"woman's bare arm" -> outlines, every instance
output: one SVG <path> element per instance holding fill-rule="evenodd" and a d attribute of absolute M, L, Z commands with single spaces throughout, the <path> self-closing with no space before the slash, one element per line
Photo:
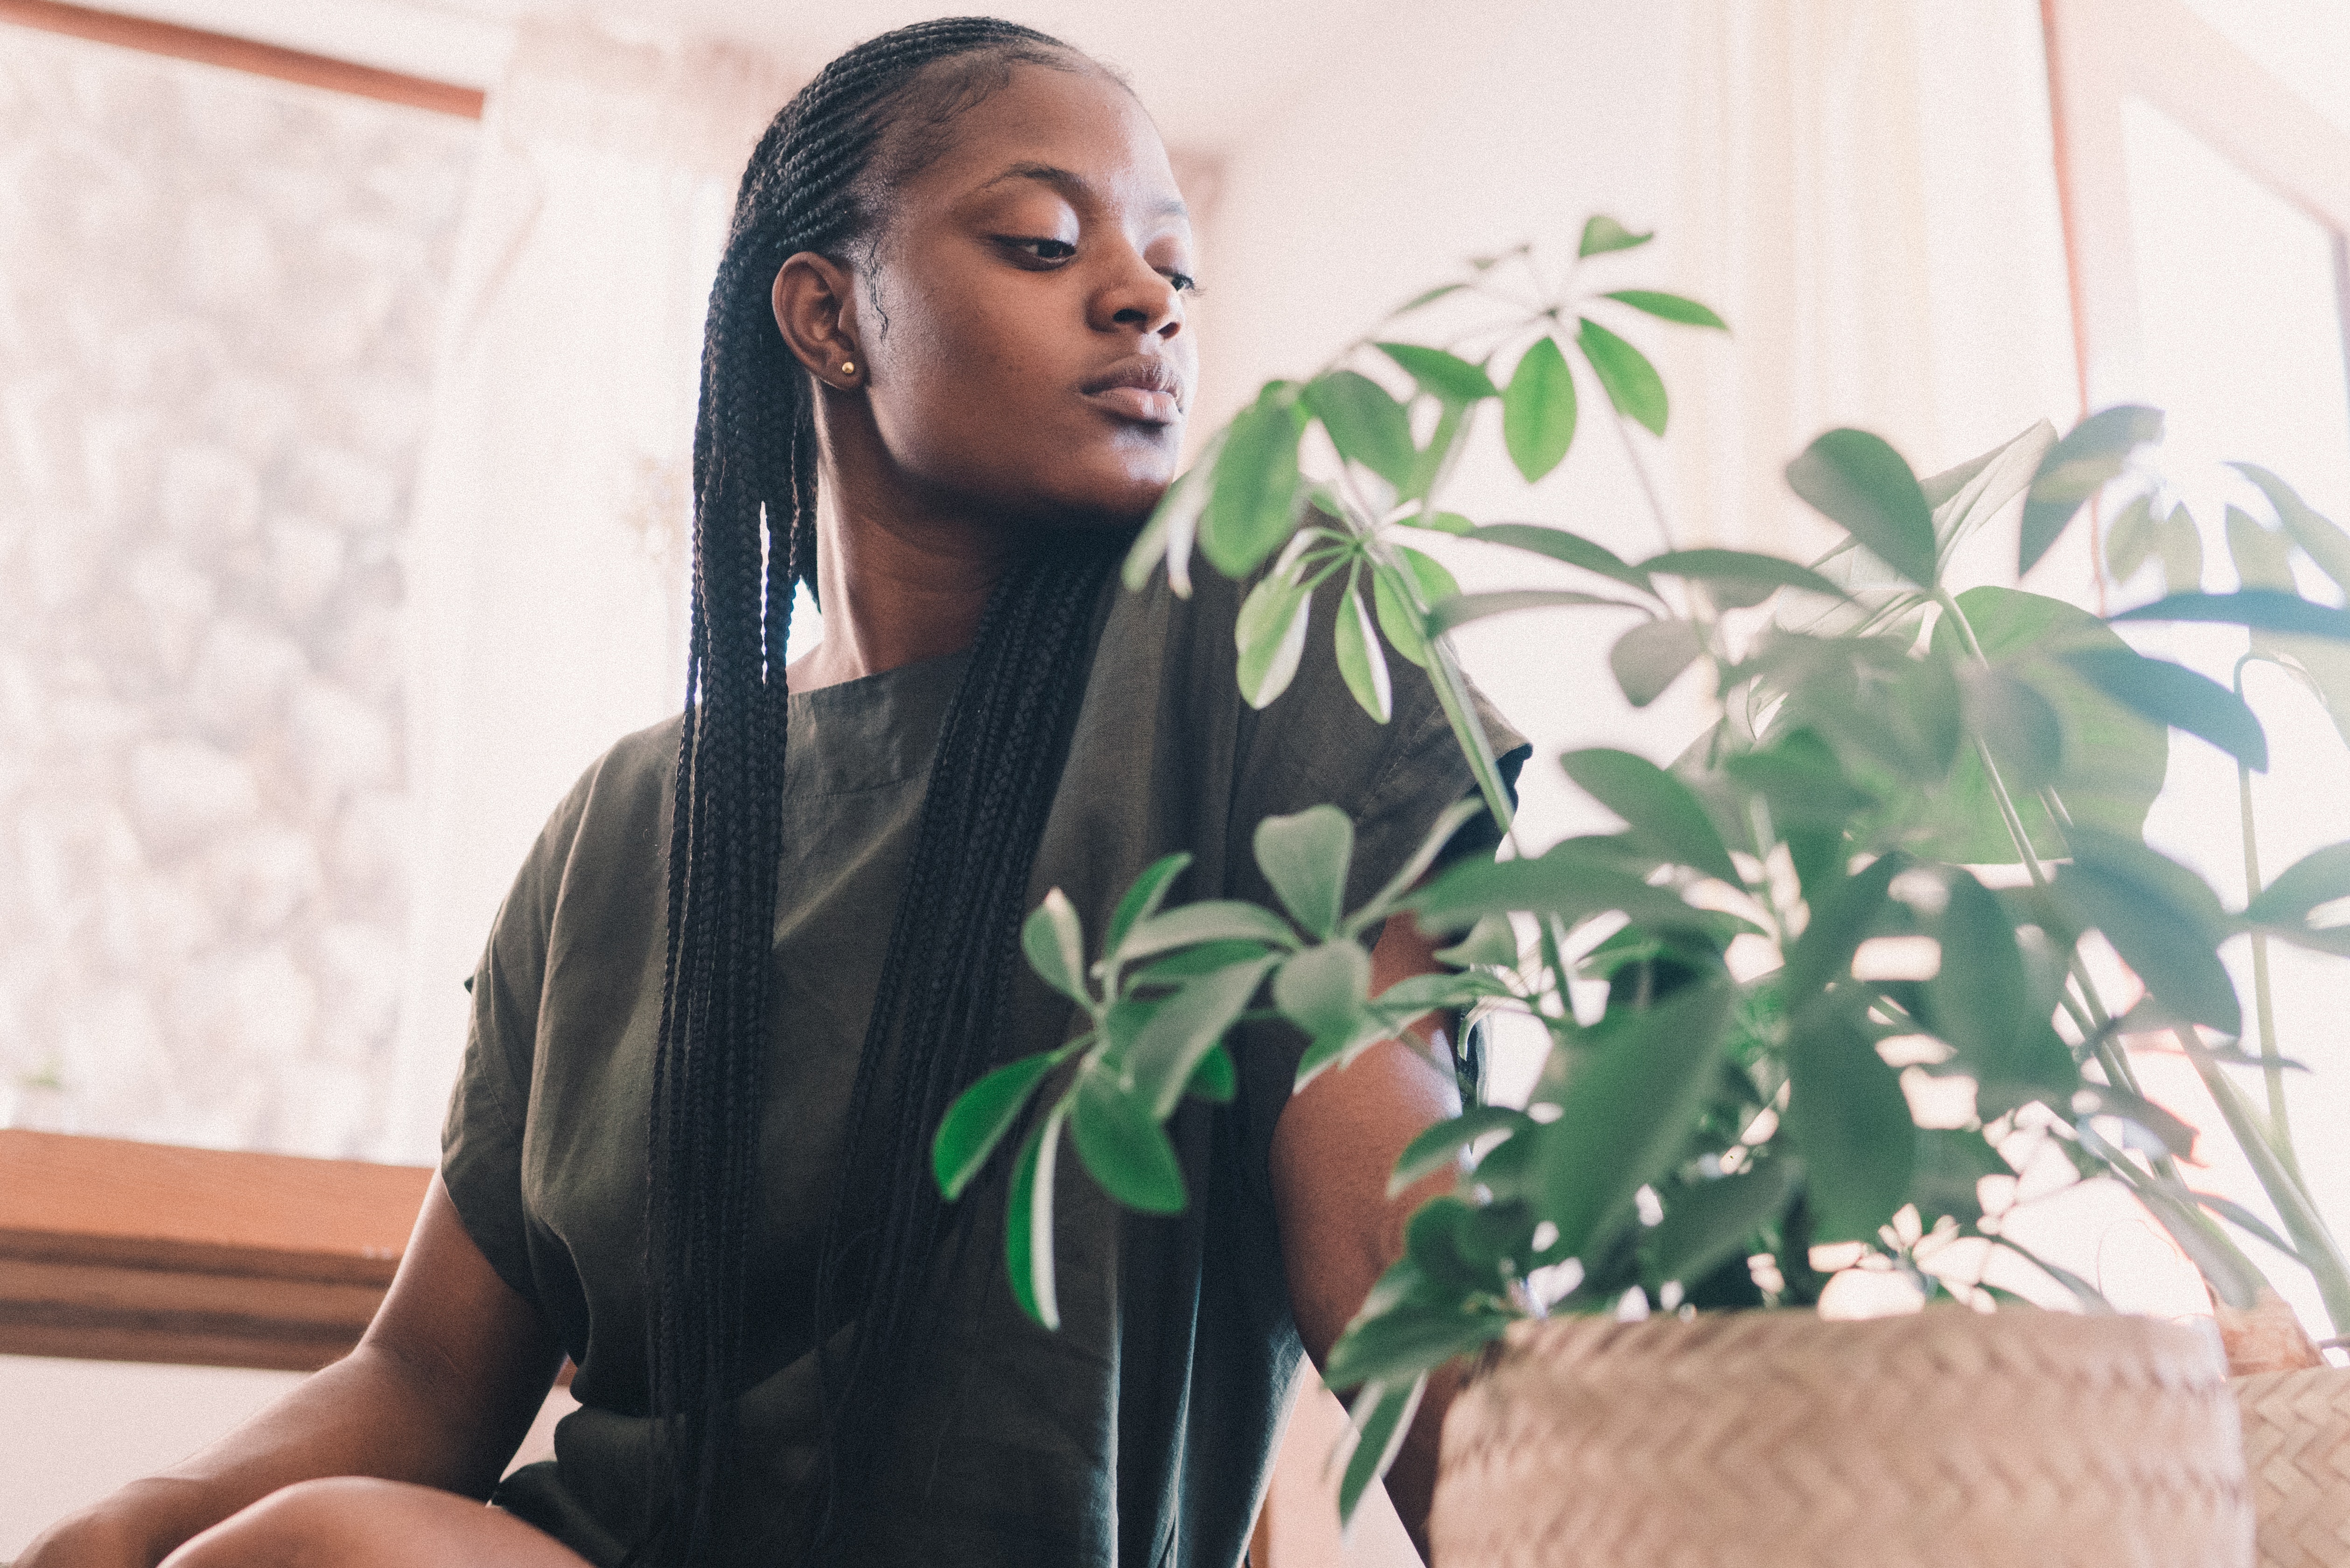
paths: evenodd
<path fill-rule="evenodd" d="M 164 1473 L 137 1481 L 53 1528 L 32 1545 L 16 1568 L 151 1568 L 182 1542 L 276 1490 L 298 1481 L 334 1476 L 368 1476 L 411 1482 L 479 1499 L 487 1497 L 546 1395 L 561 1355 L 536 1308 L 500 1279 L 464 1227 L 439 1177 L 434 1177 L 393 1285 L 359 1345 L 224 1438 Z"/>
<path fill-rule="evenodd" d="M 1416 1206 L 1451 1186 L 1451 1175 L 1439 1172 L 1391 1199 L 1386 1192 L 1389 1173 L 1407 1143 L 1428 1126 L 1459 1113 L 1458 1095 L 1448 1047 L 1436 1039 L 1434 1020 L 1415 1028 L 1412 1040 L 1378 1044 L 1342 1070 L 1324 1073 L 1289 1102 L 1276 1127 L 1270 1169 L 1294 1314 L 1307 1351 L 1318 1367 L 1380 1273 L 1404 1252 L 1404 1224 Z M 1440 1423 L 1459 1382 L 1449 1369 L 1434 1376 L 1386 1482 L 1392 1502 L 1424 1559 L 1428 1555 L 1427 1516 L 1434 1488 Z M 1388 919 L 1371 957 L 1374 994 L 1409 974 L 1439 971 L 1434 947 L 1406 914 Z"/>

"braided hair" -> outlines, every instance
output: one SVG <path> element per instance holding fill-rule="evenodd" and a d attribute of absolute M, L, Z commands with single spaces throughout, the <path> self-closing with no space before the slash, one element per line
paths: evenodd
<path fill-rule="evenodd" d="M 758 1161 L 786 733 L 785 657 L 795 584 L 816 584 L 816 449 L 812 380 L 788 350 L 770 313 L 771 281 L 794 253 L 873 254 L 891 186 L 943 150 L 951 119 L 1005 83 L 1019 62 L 1070 68 L 1083 57 L 1042 33 L 995 19 L 962 18 L 916 24 L 858 45 L 824 67 L 775 119 L 750 158 L 710 303 L 694 444 L 695 528 L 689 668 L 669 854 L 667 948 L 649 1134 L 648 1258 L 650 1411 L 660 1422 L 664 1493 L 638 1560 L 699 1563 L 712 1547 L 744 1352 L 746 1255 L 760 1200 Z M 996 586 L 940 744 L 852 1094 L 846 1147 L 815 1281 L 816 1345 L 847 1325 L 845 1349 L 823 1350 L 826 1467 L 821 1532 L 833 1553 L 888 1438 L 909 1364 L 936 1323 L 927 1280 L 947 1224 L 928 1173 L 927 1139 L 954 1096 L 994 1062 L 1029 871 L 1073 727 L 1103 587 L 1124 538 L 1078 535 L 1034 541 Z"/>

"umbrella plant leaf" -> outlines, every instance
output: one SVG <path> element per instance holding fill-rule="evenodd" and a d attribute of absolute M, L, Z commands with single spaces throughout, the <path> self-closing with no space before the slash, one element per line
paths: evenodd
<path fill-rule="evenodd" d="M 1283 546 L 1293 531 L 1301 483 L 1297 463 L 1297 447 L 1301 428 L 1292 383 L 1268 383 L 1255 401 L 1235 417 L 1225 432 L 1216 458 L 1211 493 L 1198 524 L 1201 546 L 1217 570 L 1232 579 L 1245 576 Z"/>
<path fill-rule="evenodd" d="M 1153 1215 L 1180 1212 L 1187 1201 L 1184 1181 L 1171 1143 L 1141 1098 L 1120 1085 L 1112 1073 L 1096 1068 L 1080 1075 L 1069 1123 L 1072 1140 L 1087 1170 L 1110 1197 L 1123 1206 Z"/>
<path fill-rule="evenodd" d="M 2291 485 L 2267 469 L 2246 462 L 2229 463 L 2262 491 L 2275 510 L 2283 531 L 2339 587 L 2350 591 L 2350 534 L 2307 505 Z"/>
<path fill-rule="evenodd" d="M 1043 1052 L 1003 1064 L 984 1075 L 954 1100 L 933 1138 L 933 1172 L 942 1195 L 951 1201 L 958 1199 L 1020 1116 L 1035 1090 L 1055 1064 L 1056 1052 Z"/>
<path fill-rule="evenodd" d="M 1889 444 L 1867 431 L 1842 428 L 1825 432 L 1786 467 L 1786 479 L 1796 493 L 1912 584 L 1929 588 L 1935 584 L 1937 549 L 1930 508 L 1909 466 Z"/>
<path fill-rule="evenodd" d="M 1377 722 L 1385 724 L 1392 713 L 1392 684 L 1380 638 L 1361 598 L 1359 580 L 1350 580 L 1338 607 L 1334 634 L 1336 660 L 1347 687 L 1360 707 Z"/>
<path fill-rule="evenodd" d="M 1727 325 L 1718 314 L 1702 304 L 1674 294 L 1650 290 L 1628 289 L 1608 292 L 1604 296 L 1662 319 L 1686 325 L 1728 330 Z"/>
<path fill-rule="evenodd" d="M 2019 540 L 2018 576 L 2030 571 L 2060 537 L 2082 505 L 2123 471 L 2136 448 L 2162 440 L 2164 418 L 2159 410 L 2134 405 L 2117 405 L 2089 415 L 2051 448 L 2041 462 L 2026 497 Z"/>
<path fill-rule="evenodd" d="M 1483 369 L 1441 349 L 1413 344 L 1381 342 L 1375 346 L 1414 379 L 1420 389 L 1444 402 L 1463 405 L 1501 395 Z"/>
<path fill-rule="evenodd" d="M 1702 634 L 1694 624 L 1679 618 L 1644 621 L 1625 632 L 1610 649 L 1609 664 L 1627 700 L 1635 707 L 1645 707 L 1661 695 L 1704 651 Z"/>
<path fill-rule="evenodd" d="M 2123 649 L 2084 647 L 2061 656 L 2064 662 L 2099 690 L 2149 720 L 2198 735 L 2255 771 L 2264 772 L 2269 763 L 2265 732 L 2252 711 L 2232 691 L 2182 665 Z"/>
<path fill-rule="evenodd" d="M 1577 420 L 1577 397 L 1572 372 L 1555 338 L 1544 337 L 1536 340 L 1521 357 L 1503 398 L 1504 443 L 1511 459 L 1528 483 L 1541 480 L 1558 465 L 1572 445 Z"/>
<path fill-rule="evenodd" d="M 1578 258 L 1639 246 L 1653 239 L 1653 234 L 1635 234 L 1612 216 L 1596 214 L 1587 219 L 1578 246 Z"/>
<path fill-rule="evenodd" d="M 1805 1166 L 1807 1199 L 1814 1242 L 1876 1240 L 1877 1231 L 1908 1200 L 1916 1168 L 1918 1134 L 1897 1072 L 1881 1059 L 1867 1034 L 1836 1012 L 1825 1011 L 1793 1033 L 1789 1049 L 1790 1095 L 1783 1124 Z"/>
<path fill-rule="evenodd" d="M 1345 812 L 1334 805 L 1321 804 L 1292 815 L 1267 817 L 1257 826 L 1253 841 L 1254 856 L 1264 877 L 1293 918 L 1313 939 L 1326 939 L 1338 925 L 1355 838 L 1354 826 Z"/>
<path fill-rule="evenodd" d="M 1359 372 L 1340 369 L 1309 382 L 1302 395 L 1306 409 L 1319 420 L 1341 456 L 1359 463 L 1399 488 L 1407 483 L 1417 454 L 1406 410 L 1385 389 Z"/>
<path fill-rule="evenodd" d="M 1669 400 L 1663 381 L 1649 360 L 1629 342 L 1587 317 L 1579 319 L 1577 343 L 1617 410 L 1661 437 L 1669 420 Z"/>
<path fill-rule="evenodd" d="M 1567 752 L 1558 760 L 1571 779 L 1624 820 L 1644 839 L 1677 862 L 1738 887 L 1743 884 L 1714 825 L 1695 795 L 1680 779 L 1635 753 L 1613 748 L 1591 748 Z"/>

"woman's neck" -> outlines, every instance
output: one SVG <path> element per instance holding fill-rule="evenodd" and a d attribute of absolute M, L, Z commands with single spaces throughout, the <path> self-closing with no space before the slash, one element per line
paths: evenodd
<path fill-rule="evenodd" d="M 790 691 L 812 691 L 961 651 L 973 643 L 983 609 L 1011 550 L 1003 527 L 924 504 L 888 476 L 842 474 L 827 462 L 822 482 L 830 504 L 819 530 L 817 588 L 823 610 L 823 639 L 785 671 Z"/>

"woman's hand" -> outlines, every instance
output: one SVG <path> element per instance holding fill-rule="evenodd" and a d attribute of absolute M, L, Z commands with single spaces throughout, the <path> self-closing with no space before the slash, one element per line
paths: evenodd
<path fill-rule="evenodd" d="M 1270 1169 L 1294 1315 L 1307 1351 L 1318 1367 L 1385 1268 L 1403 1254 L 1405 1224 L 1417 1206 L 1451 1187 L 1451 1175 L 1439 1171 L 1390 1199 L 1386 1190 L 1389 1174 L 1406 1145 L 1428 1126 L 1459 1114 L 1458 1092 L 1447 1044 L 1434 1019 L 1414 1028 L 1409 1039 L 1377 1044 L 1344 1068 L 1325 1072 L 1292 1098 L 1276 1125 Z M 1459 1382 L 1450 1368 L 1432 1375 L 1412 1427 L 1385 1481 L 1391 1500 L 1424 1560 L 1442 1418 Z M 1432 941 L 1421 934 L 1408 913 L 1389 919 L 1373 952 L 1371 990 L 1376 994 L 1408 975 L 1440 971 Z"/>

